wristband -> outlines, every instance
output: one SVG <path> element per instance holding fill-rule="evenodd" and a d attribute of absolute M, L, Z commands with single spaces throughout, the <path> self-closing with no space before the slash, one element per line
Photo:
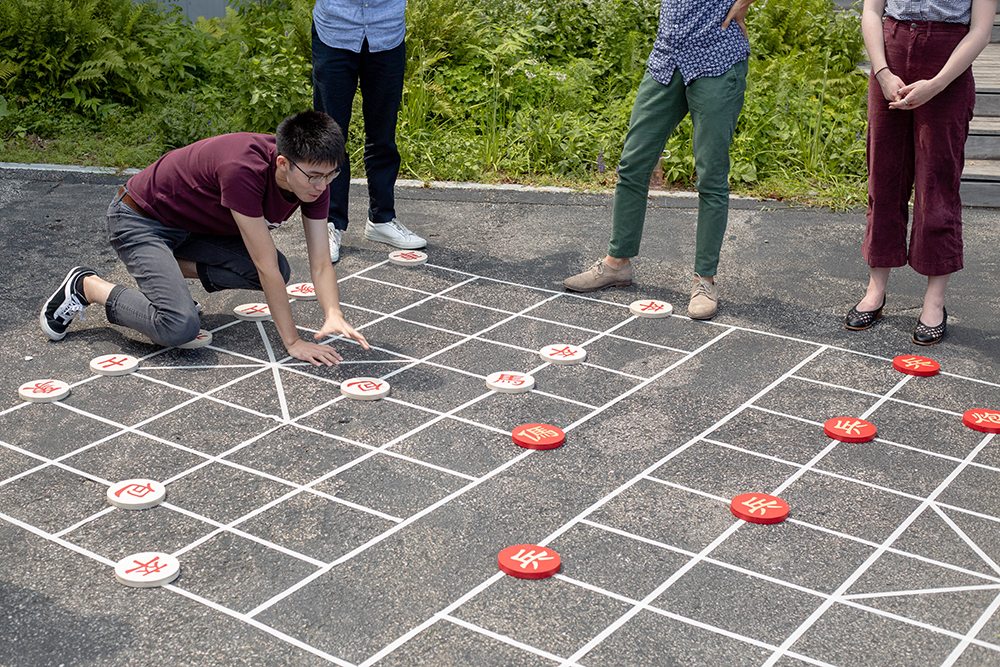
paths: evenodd
<path fill-rule="evenodd" d="M 877 76 L 880 72 L 884 70 L 889 69 L 889 66 L 887 65 L 878 70 L 874 73 L 873 77 L 877 77 Z"/>

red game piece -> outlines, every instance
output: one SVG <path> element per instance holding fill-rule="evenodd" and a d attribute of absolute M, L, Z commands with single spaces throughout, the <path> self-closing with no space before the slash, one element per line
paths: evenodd
<path fill-rule="evenodd" d="M 558 554 L 552 550 L 535 545 L 515 545 L 503 549 L 498 555 L 498 566 L 505 574 L 524 579 L 541 579 L 549 577 L 559 572 L 561 565 L 561 560 Z"/>
<path fill-rule="evenodd" d="M 747 493 L 736 496 L 731 502 L 731 511 L 738 518 L 749 522 L 761 524 L 772 524 L 782 522 L 788 517 L 790 508 L 786 502 L 777 497 L 761 493 Z"/>
<path fill-rule="evenodd" d="M 824 423 L 824 433 L 830 438 L 844 442 L 853 443 L 869 442 L 876 437 L 877 429 L 872 423 L 856 418 L 842 417 L 828 420 Z"/>
<path fill-rule="evenodd" d="M 963 415 L 963 423 L 968 427 L 975 430 L 988 433 L 1000 433 L 1000 412 L 981 408 L 966 411 Z"/>
<path fill-rule="evenodd" d="M 906 374 L 923 377 L 927 377 L 935 375 L 939 372 L 940 366 L 937 362 L 931 359 L 924 357 L 912 355 L 901 355 L 893 358 L 893 366 L 896 370 Z"/>
<path fill-rule="evenodd" d="M 565 443 L 565 433 L 557 427 L 547 424 L 526 424 L 515 428 L 512 432 L 512 438 L 515 444 L 527 449 L 544 450 L 557 448 Z"/>

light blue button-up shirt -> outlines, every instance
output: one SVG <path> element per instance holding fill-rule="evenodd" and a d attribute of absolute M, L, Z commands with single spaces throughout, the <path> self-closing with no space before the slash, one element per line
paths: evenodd
<path fill-rule="evenodd" d="M 371 52 L 387 51 L 398 46 L 405 37 L 405 14 L 406 0 L 317 0 L 313 12 L 313 21 L 319 37 L 323 43 L 332 48 L 344 49 L 359 53 L 366 38 Z"/>
<path fill-rule="evenodd" d="M 900 21 L 933 21 L 955 23 L 969 25 L 971 18 L 971 0 L 887 0 L 884 13 Z"/>
<path fill-rule="evenodd" d="M 721 26 L 734 0 L 662 0 L 657 38 L 648 61 L 648 70 L 652 78 L 667 86 L 675 70 L 679 68 L 686 86 L 696 78 L 721 76 L 737 63 L 748 58 L 750 53 L 749 43 L 738 24 L 733 20 L 724 32 Z"/>

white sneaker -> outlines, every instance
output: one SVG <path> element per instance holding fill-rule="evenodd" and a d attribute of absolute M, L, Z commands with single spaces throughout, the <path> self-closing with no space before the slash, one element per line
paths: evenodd
<path fill-rule="evenodd" d="M 330 258 L 332 263 L 336 263 L 340 257 L 340 249 L 343 231 L 335 227 L 334 223 L 328 223 L 328 231 L 330 251 Z"/>
<path fill-rule="evenodd" d="M 395 218 L 388 222 L 376 224 L 369 220 L 366 225 L 365 232 L 365 239 L 388 244 L 401 249 L 418 249 L 426 246 L 426 241 L 409 230 Z"/>

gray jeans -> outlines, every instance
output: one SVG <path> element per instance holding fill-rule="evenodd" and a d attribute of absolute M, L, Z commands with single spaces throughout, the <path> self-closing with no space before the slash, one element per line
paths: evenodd
<path fill-rule="evenodd" d="M 262 290 L 258 273 L 241 236 L 221 236 L 191 233 L 179 228 L 168 227 L 135 211 L 122 200 L 123 194 L 117 194 L 109 206 L 107 216 L 108 240 L 139 286 L 137 290 L 116 285 L 105 304 L 108 321 L 139 331 L 160 345 L 175 346 L 194 340 L 200 329 L 199 315 L 176 260 L 181 259 L 195 262 L 200 279 L 207 292 L 229 289 Z M 278 251 L 279 268 L 286 284 L 292 274 L 287 259 Z"/>

